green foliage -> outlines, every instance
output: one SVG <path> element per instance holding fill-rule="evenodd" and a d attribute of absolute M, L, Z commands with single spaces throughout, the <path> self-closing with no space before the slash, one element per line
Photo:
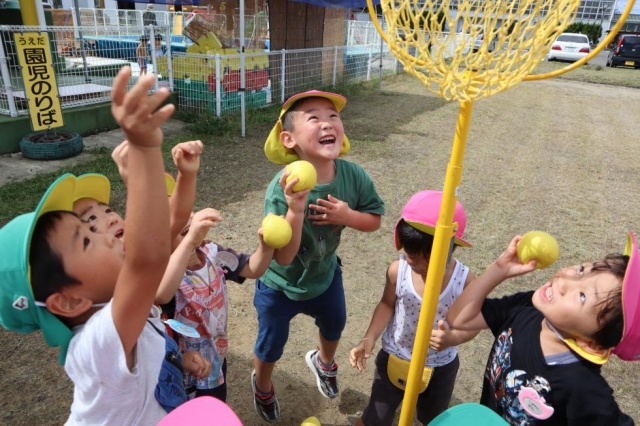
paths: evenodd
<path fill-rule="evenodd" d="M 590 24 L 578 22 L 574 22 L 565 29 L 565 32 L 570 33 L 580 33 L 586 35 L 592 43 L 597 44 L 602 34 L 602 24 Z"/>

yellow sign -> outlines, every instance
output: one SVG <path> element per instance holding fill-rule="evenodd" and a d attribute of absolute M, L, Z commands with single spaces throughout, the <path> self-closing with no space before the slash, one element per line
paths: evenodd
<path fill-rule="evenodd" d="M 14 37 L 21 67 L 26 99 L 27 97 L 32 126 L 34 131 L 46 130 L 63 126 L 63 119 L 60 101 L 56 82 L 48 36 L 47 32 L 27 32 L 25 33 L 14 33 Z"/>

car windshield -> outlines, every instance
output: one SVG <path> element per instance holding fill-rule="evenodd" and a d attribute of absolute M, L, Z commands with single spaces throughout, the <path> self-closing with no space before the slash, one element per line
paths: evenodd
<path fill-rule="evenodd" d="M 625 47 L 637 48 L 640 47 L 640 37 L 625 37 L 623 43 Z"/>
<path fill-rule="evenodd" d="M 588 44 L 588 39 L 586 36 L 578 35 L 560 35 L 557 39 L 558 42 L 565 42 L 580 43 L 584 43 Z"/>

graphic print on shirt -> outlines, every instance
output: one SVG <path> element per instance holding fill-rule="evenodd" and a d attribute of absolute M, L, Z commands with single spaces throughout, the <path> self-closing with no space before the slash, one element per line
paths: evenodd
<path fill-rule="evenodd" d="M 550 417 L 555 410 L 545 403 L 551 391 L 551 386 L 547 379 L 541 376 L 530 374 L 523 370 L 515 369 L 511 371 L 511 351 L 513 346 L 512 331 L 510 328 L 498 336 L 490 354 L 489 364 L 485 376 L 492 388 L 496 402 L 497 412 L 512 425 L 523 426 L 536 425 L 539 421 Z"/>
<path fill-rule="evenodd" d="M 224 272 L 218 264 L 220 260 L 212 250 L 216 250 L 212 244 L 200 248 L 206 255 L 206 262 L 200 269 L 191 271 L 187 270 L 176 296 L 176 318 L 182 323 L 196 329 L 200 334 L 199 338 L 184 337 L 181 342 L 184 352 L 198 350 L 201 355 L 212 362 L 211 374 L 207 378 L 198 379 L 191 375 L 187 378 L 188 385 L 193 385 L 200 389 L 211 389 L 225 382 L 221 370 L 228 345 L 228 338 L 225 331 L 227 324 L 227 296 Z"/>

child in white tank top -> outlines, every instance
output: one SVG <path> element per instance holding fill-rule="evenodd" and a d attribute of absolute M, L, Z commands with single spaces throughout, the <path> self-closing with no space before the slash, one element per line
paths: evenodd
<path fill-rule="evenodd" d="M 371 357 L 377 339 L 382 335 L 382 347 L 375 360 L 376 367 L 370 400 L 361 417 L 356 421 L 355 426 L 378 426 L 391 425 L 396 411 L 404 396 L 404 388 L 416 332 L 436 225 L 443 193 L 436 191 L 423 191 L 414 195 L 404 208 L 395 228 L 394 243 L 397 250 L 404 249 L 405 254 L 391 263 L 387 271 L 384 293 L 375 310 L 368 329 L 360 343 L 350 351 L 350 365 L 362 372 L 366 366 L 366 360 Z M 456 346 L 470 340 L 479 333 L 451 330 L 446 322 L 446 315 L 451 305 L 474 276 L 469 269 L 451 256 L 456 246 L 472 246 L 461 238 L 467 221 L 462 205 L 457 202 L 453 220 L 459 224 L 451 244 L 451 248 L 443 279 L 420 392 L 417 403 L 417 419 L 425 425 L 448 408 L 459 365 Z"/>

